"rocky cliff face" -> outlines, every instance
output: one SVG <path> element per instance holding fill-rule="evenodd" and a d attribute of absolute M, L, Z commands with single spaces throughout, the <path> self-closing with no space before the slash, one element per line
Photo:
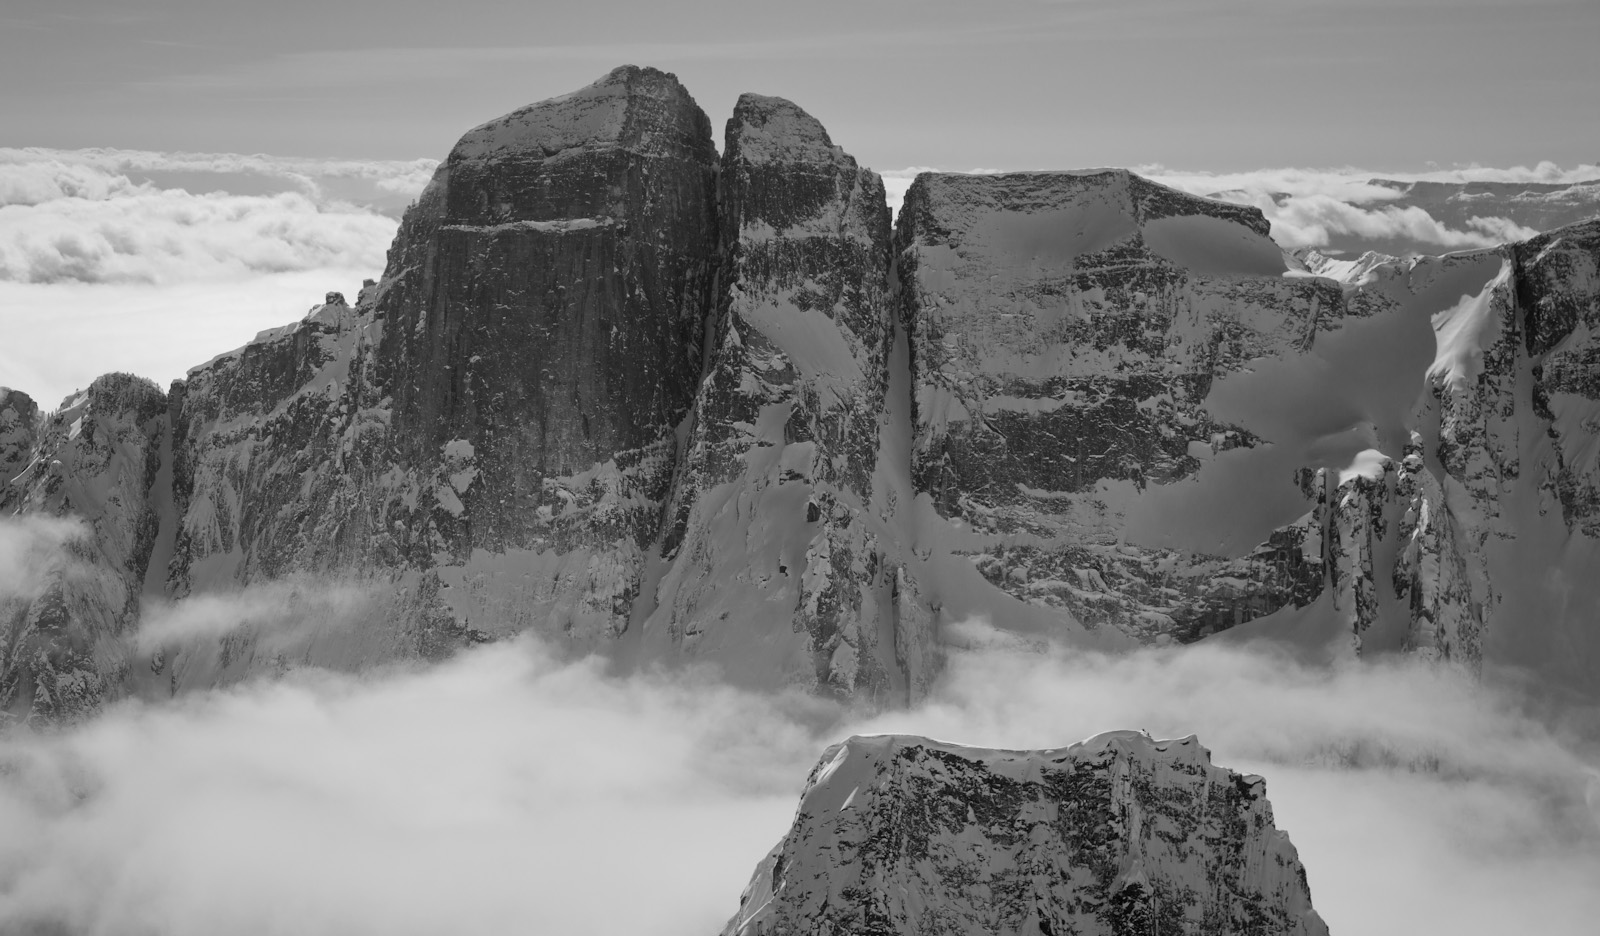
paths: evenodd
<path fill-rule="evenodd" d="M 9 481 L 22 472 L 32 458 L 37 439 L 39 419 L 40 414 L 36 403 L 27 394 L 0 386 L 0 481 Z"/>
<path fill-rule="evenodd" d="M 157 481 L 161 471 L 166 398 L 151 381 L 125 374 L 108 374 L 68 400 L 41 424 L 27 467 L 0 489 L 0 513 L 78 519 L 82 536 L 73 537 L 66 554 L 39 568 L 40 587 L 18 594 L 0 594 L 0 622 L 4 639 L 0 646 L 0 712 L 16 718 L 70 719 L 92 712 L 126 675 L 128 651 L 121 637 L 135 623 L 158 533 L 157 503 L 163 495 Z"/>
<path fill-rule="evenodd" d="M 828 750 L 809 778 L 792 829 L 758 868 L 723 936 L 792 936 L 844 932 L 867 934 L 1069 934 L 1124 936 L 1156 932 L 1325 935 L 1327 928 L 1312 907 L 1305 870 L 1286 834 L 1275 827 L 1263 780 L 1215 766 L 1195 738 L 1159 742 L 1135 731 L 1106 733 L 1072 747 L 1048 751 L 1000 751 L 961 747 L 910 736 L 855 737 Z"/>
<path fill-rule="evenodd" d="M 1414 651 L 1473 668 L 1487 658 L 1540 665 L 1568 683 L 1598 685 L 1600 522 L 1595 332 L 1600 315 L 1600 221 L 1500 249 L 1409 260 L 1284 255 L 1257 210 L 1184 195 L 1122 171 L 920 176 L 891 234 L 882 185 L 793 102 L 750 94 L 739 99 L 718 158 L 707 119 L 672 75 L 625 66 L 578 92 L 528 107 L 465 134 L 402 224 L 382 280 L 194 369 L 166 395 L 126 377 L 108 377 L 47 421 L 18 393 L 0 399 L 1 512 L 79 516 L 91 524 L 100 585 L 72 592 L 53 630 L 31 609 L 7 615 L 9 661 L 71 658 L 86 697 L 211 685 L 296 664 L 359 667 L 534 630 L 563 646 L 634 662 L 700 659 L 747 686 L 791 685 L 881 703 L 919 699 L 938 674 L 946 626 L 971 619 L 1101 649 L 1197 640 L 1220 632 L 1288 639 L 1328 656 Z M 168 649 L 130 669 L 124 640 L 141 603 L 285 580 L 323 582 L 333 577 L 384 597 L 341 631 L 265 646 L 254 631 Z M 12 676 L 12 702 L 34 692 Z"/>
<path fill-rule="evenodd" d="M 762 655 L 780 667 L 783 681 L 866 695 L 903 690 L 914 674 L 895 660 L 895 540 L 872 515 L 892 332 L 889 295 L 889 220 L 882 182 L 832 142 L 819 122 L 787 100 L 744 94 L 727 126 L 720 185 L 722 227 L 719 302 L 709 366 L 696 401 L 694 420 L 662 547 L 672 564 L 663 578 L 647 640 L 738 667 L 743 660 Z"/>
<path fill-rule="evenodd" d="M 192 373 L 183 390 L 184 538 L 173 586 L 181 594 L 200 582 L 261 580 L 300 570 L 336 568 L 394 577 L 413 597 L 403 618 L 425 647 L 442 638 L 479 639 L 534 627 L 584 640 L 612 638 L 625 628 L 675 464 L 677 438 L 701 372 L 700 352 L 716 236 L 714 151 L 707 119 L 672 75 L 629 66 L 576 93 L 519 110 L 464 135 L 403 222 L 384 277 L 349 308 L 340 300 Z"/>
<path fill-rule="evenodd" d="M 1225 453 L 1262 441 L 1249 427 L 1217 417 L 1206 404 L 1213 385 L 1265 358 L 1292 362 L 1311 352 L 1319 334 L 1338 329 L 1345 312 L 1340 290 L 1325 279 L 1285 276 L 1285 261 L 1257 211 L 1180 194 L 1117 169 L 1103 172 L 919 177 L 907 195 L 896 235 L 905 321 L 911 334 L 917 436 L 911 474 L 942 515 L 971 529 L 974 560 L 995 585 L 1024 599 L 1063 608 L 1089 626 L 1111 625 L 1145 638 L 1189 640 L 1318 596 L 1323 579 L 1320 531 L 1305 521 L 1266 531 L 1261 546 L 1244 555 L 1148 548 L 1125 537 L 1130 506 L 1152 486 L 1179 483 Z"/>

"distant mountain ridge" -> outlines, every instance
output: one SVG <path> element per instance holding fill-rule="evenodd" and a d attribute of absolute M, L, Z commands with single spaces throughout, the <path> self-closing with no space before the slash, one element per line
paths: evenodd
<path fill-rule="evenodd" d="M 1599 220 L 1503 247 L 1434 258 L 1344 263 L 1285 255 L 1258 210 L 1185 194 L 1124 171 L 919 176 L 891 230 L 881 179 L 838 147 L 814 118 L 781 97 L 741 96 L 717 154 L 709 120 L 673 75 L 627 65 L 581 90 L 512 113 L 466 133 L 401 222 L 382 280 L 194 369 L 165 393 L 146 380 L 112 374 L 48 417 L 19 392 L 0 394 L 0 513 L 79 516 L 92 533 L 45 595 L 0 605 L 0 707 L 15 717 L 71 718 L 119 695 L 164 695 L 306 664 L 358 668 L 533 631 L 576 652 L 604 652 L 623 662 L 705 660 L 745 686 L 793 685 L 880 705 L 918 700 L 940 672 L 944 628 L 976 616 L 1019 632 L 1105 649 L 1261 635 L 1325 657 L 1414 651 L 1472 669 L 1487 659 L 1535 665 L 1560 684 L 1600 688 L 1600 586 L 1590 581 L 1600 555 Z M 341 628 L 278 641 L 251 627 L 146 653 L 130 643 L 146 604 L 273 581 L 332 578 L 372 585 L 378 603 Z"/>

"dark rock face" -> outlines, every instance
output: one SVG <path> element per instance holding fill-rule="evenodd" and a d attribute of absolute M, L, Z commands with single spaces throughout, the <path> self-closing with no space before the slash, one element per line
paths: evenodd
<path fill-rule="evenodd" d="M 385 325 L 377 352 L 378 378 L 393 394 L 393 435 L 402 466 L 428 469 L 440 464 L 442 448 L 459 439 L 472 445 L 477 476 L 441 532 L 453 550 L 600 547 L 646 540 L 654 531 L 654 511 L 671 479 L 675 427 L 686 415 L 702 368 L 699 355 L 716 241 L 715 156 L 709 121 L 674 77 L 653 70 L 627 67 L 576 93 L 520 110 L 469 132 L 453 149 L 419 211 L 434 217 L 408 223 L 372 311 Z M 610 510 L 599 504 L 607 495 L 635 505 Z"/>
<path fill-rule="evenodd" d="M 62 531 L 59 523 L 37 528 L 37 548 L 48 564 L 33 570 L 38 580 L 18 593 L 0 592 L 0 715 L 65 721 L 92 713 L 125 671 L 127 651 L 119 638 L 135 620 L 157 535 L 156 486 L 167 399 L 151 381 L 125 374 L 108 374 L 66 402 L 41 425 L 29 466 L 0 490 L 0 515 L 25 515 L 37 523 L 45 518 L 77 519 L 78 530 Z M 64 542 L 63 556 L 54 555 Z"/>
<path fill-rule="evenodd" d="M 1549 480 L 1559 498 L 1565 520 L 1591 539 L 1600 539 L 1600 455 L 1593 440 L 1600 434 L 1600 223 L 1600 218 L 1535 238 L 1512 248 L 1512 258 L 1517 268 L 1517 303 L 1526 319 L 1524 343 L 1528 354 L 1538 362 L 1532 370 L 1534 407 L 1549 422 L 1554 462 Z"/>
<path fill-rule="evenodd" d="M 837 147 L 815 119 L 787 100 L 748 94 L 741 97 L 727 126 L 721 177 L 722 235 L 721 288 L 712 359 L 698 397 L 688 454 L 674 497 L 665 548 L 674 561 L 659 595 L 667 636 L 681 650 L 734 662 L 757 642 L 772 643 L 771 626 L 751 628 L 751 617 L 786 616 L 784 680 L 850 694 L 883 692 L 905 682 L 888 646 L 879 647 L 879 625 L 892 621 L 894 564 L 883 559 L 888 539 L 870 520 L 892 324 L 889 313 L 889 225 L 882 181 Z"/>
<path fill-rule="evenodd" d="M 184 565 L 210 561 L 200 580 L 254 580 L 299 570 L 337 568 L 393 575 L 425 574 L 410 586 L 429 616 L 498 621 L 506 634 L 547 618 L 550 630 L 583 636 L 613 635 L 626 626 L 647 543 L 654 538 L 676 455 L 675 427 L 685 418 L 695 389 L 716 242 L 715 159 L 707 120 L 673 76 L 628 66 L 571 95 L 525 108 L 465 135 L 403 222 L 382 281 L 364 289 L 355 309 L 330 300 L 299 325 L 272 333 L 192 374 L 183 393 L 183 449 L 194 491 L 183 497 L 185 542 L 174 590 L 191 588 Z M 477 550 L 503 556 L 522 573 L 506 592 L 482 588 L 485 571 L 467 568 Z"/>
<path fill-rule="evenodd" d="M 809 778 L 792 829 L 759 866 L 723 936 L 806 936 L 844 932 L 936 936 L 994 933 L 1126 936 L 1149 933 L 1326 934 L 1327 928 L 1312 907 L 1305 870 L 1286 834 L 1275 827 L 1263 780 L 1214 766 L 1195 738 L 1157 742 L 1139 732 L 1107 733 L 1069 748 L 1049 751 L 993 751 L 900 736 L 856 737 L 827 750 Z"/>

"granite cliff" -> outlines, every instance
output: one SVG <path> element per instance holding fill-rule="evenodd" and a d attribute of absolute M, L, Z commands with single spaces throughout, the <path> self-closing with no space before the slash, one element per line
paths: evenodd
<path fill-rule="evenodd" d="M 1519 244 L 1437 258 L 1340 260 L 1279 250 L 1259 210 L 1182 194 L 1121 170 L 919 177 L 892 228 L 881 184 L 793 102 L 754 94 L 740 97 L 717 153 L 709 120 L 673 75 L 633 66 L 467 132 L 401 222 L 384 274 L 350 303 L 334 293 L 303 318 L 197 367 L 167 390 L 114 374 L 47 414 L 18 392 L 0 392 L 0 514 L 80 518 L 88 532 L 50 593 L 7 599 L 0 707 L 15 717 L 66 717 L 119 695 L 179 692 L 303 664 L 356 668 L 534 631 L 575 652 L 604 652 L 624 664 L 703 660 L 746 686 L 791 685 L 885 705 L 919 699 L 939 671 L 947 627 L 975 617 L 1030 636 L 1107 649 L 1208 639 L 1278 638 L 1319 656 L 1418 652 L 1471 669 L 1488 659 L 1532 664 L 1567 686 L 1600 687 L 1600 588 L 1588 573 L 1600 559 L 1595 328 L 1600 327 L 1600 221 L 1568 226 Z M 286 581 L 312 589 L 333 580 L 376 596 L 333 628 L 269 642 L 257 628 L 135 652 L 129 639 L 152 607 Z"/>

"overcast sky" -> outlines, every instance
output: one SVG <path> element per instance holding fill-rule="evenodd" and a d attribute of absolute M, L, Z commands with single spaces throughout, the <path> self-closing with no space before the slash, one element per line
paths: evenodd
<path fill-rule="evenodd" d="M 1589 0 L 1359 0 L 867 0 L 515 3 L 487 0 L 5 0 L 0 19 L 0 146 L 103 146 L 373 158 L 441 157 L 465 128 L 521 105 L 583 86 L 619 63 L 649 64 L 676 72 L 720 128 L 738 93 L 749 90 L 788 96 L 818 116 L 839 142 L 872 167 L 1037 168 L 1148 164 L 1223 170 L 1285 165 L 1420 169 L 1428 163 L 1572 164 L 1599 160 L 1600 2 Z"/>

